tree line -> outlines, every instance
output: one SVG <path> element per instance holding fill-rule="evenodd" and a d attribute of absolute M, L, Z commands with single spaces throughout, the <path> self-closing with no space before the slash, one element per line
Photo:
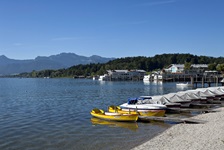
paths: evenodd
<path fill-rule="evenodd" d="M 180 54 L 176 53 L 178 54 L 166 54 L 156 55 L 153 57 L 143 57 L 145 56 L 131 57 L 119 58 L 108 62 L 103 64 L 100 63 L 96 64 L 76 65 L 69 68 L 56 70 L 47 70 L 37 71 L 33 70 L 32 72 L 28 73 L 22 73 L 17 76 L 24 77 L 49 77 L 53 78 L 64 77 L 78 77 L 82 76 L 85 77 L 89 76 L 102 75 L 106 73 L 106 70 L 111 70 L 128 69 L 126 70 L 139 69 L 144 70 L 148 72 L 150 72 L 154 70 L 160 70 L 170 65 L 171 64 L 185 64 L 186 66 L 190 64 L 208 64 L 208 69 L 211 70 L 216 70 L 224 72 L 224 57 L 218 57 L 198 56 L 190 54 Z"/>

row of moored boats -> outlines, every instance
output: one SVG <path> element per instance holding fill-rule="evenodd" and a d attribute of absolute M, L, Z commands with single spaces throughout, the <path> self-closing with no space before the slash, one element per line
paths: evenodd
<path fill-rule="evenodd" d="M 118 106 L 109 106 L 107 111 L 102 110 L 96 108 L 91 111 L 91 115 L 98 118 L 103 119 L 115 121 L 136 121 L 138 120 L 138 116 L 160 116 L 158 117 L 164 116 L 167 109 L 168 108 L 178 108 L 189 107 L 200 104 L 207 104 L 216 103 L 220 101 L 224 100 L 224 87 L 222 86 L 220 87 L 198 88 L 199 89 L 192 90 L 182 91 L 175 93 L 171 93 L 162 95 L 148 96 L 141 96 L 137 98 L 129 98 L 127 103 L 122 104 Z"/>

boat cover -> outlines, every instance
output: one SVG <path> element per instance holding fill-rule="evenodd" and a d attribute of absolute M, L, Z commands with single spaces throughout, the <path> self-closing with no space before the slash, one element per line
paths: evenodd
<path fill-rule="evenodd" d="M 176 103 L 187 102 L 191 102 L 191 100 L 185 99 L 184 99 L 176 94 L 177 93 L 172 93 L 164 95 L 165 99 L 166 98 L 171 102 Z"/>
<path fill-rule="evenodd" d="M 199 97 L 193 93 L 183 92 L 178 92 L 177 95 L 184 99 L 191 100 L 196 100 L 201 98 Z"/>

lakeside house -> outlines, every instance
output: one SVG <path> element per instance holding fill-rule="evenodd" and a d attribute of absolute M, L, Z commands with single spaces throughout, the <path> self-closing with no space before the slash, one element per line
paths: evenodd
<path fill-rule="evenodd" d="M 145 70 L 107 70 L 107 74 L 105 74 L 99 77 L 99 80 L 106 81 L 113 81 L 128 80 L 143 80 L 144 76 L 146 72 Z"/>
<path fill-rule="evenodd" d="M 208 65 L 206 64 L 193 64 L 191 65 L 191 69 L 189 70 L 184 70 L 184 64 L 172 64 L 170 65 L 166 68 L 163 70 L 167 73 L 171 73 L 174 74 L 174 73 L 176 74 L 181 73 L 179 74 L 188 73 L 202 73 L 206 70 L 208 69 Z"/>

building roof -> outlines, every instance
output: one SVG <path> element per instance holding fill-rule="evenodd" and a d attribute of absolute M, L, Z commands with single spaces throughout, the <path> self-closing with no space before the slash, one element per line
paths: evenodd
<path fill-rule="evenodd" d="M 191 67 L 196 68 L 207 68 L 209 66 L 206 64 L 192 64 Z"/>
<path fill-rule="evenodd" d="M 140 72 L 145 73 L 147 71 L 143 70 L 107 70 L 107 72 L 117 72 L 121 73 L 124 72 L 122 73 L 133 72 Z"/>
<path fill-rule="evenodd" d="M 191 67 L 196 68 L 206 68 L 209 66 L 206 64 L 192 64 Z M 179 68 L 184 68 L 184 64 L 172 64 L 167 67 L 168 68 L 169 68 L 173 66 L 178 68 L 181 69 Z"/>

